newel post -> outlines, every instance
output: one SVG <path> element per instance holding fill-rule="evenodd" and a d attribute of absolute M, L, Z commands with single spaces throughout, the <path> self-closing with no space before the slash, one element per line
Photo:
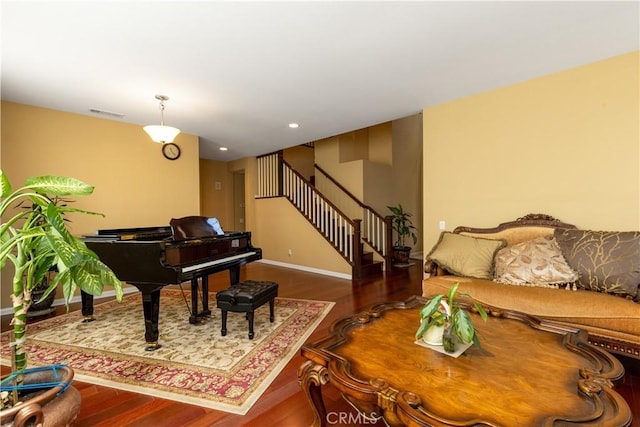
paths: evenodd
<path fill-rule="evenodd" d="M 392 224 L 393 216 L 387 216 L 384 218 L 385 228 L 385 246 L 384 250 L 385 266 L 385 270 L 388 271 L 392 269 L 393 249 L 393 231 Z"/>
<path fill-rule="evenodd" d="M 277 166 L 278 164 L 277 171 L 277 186 L 278 196 L 284 196 L 284 161 L 283 150 L 277 151 Z"/>
<path fill-rule="evenodd" d="M 354 227 L 353 239 L 352 243 L 353 253 L 353 260 L 352 275 L 355 280 L 361 278 L 362 272 L 362 255 L 361 232 L 361 227 L 362 219 L 353 219 Z"/>

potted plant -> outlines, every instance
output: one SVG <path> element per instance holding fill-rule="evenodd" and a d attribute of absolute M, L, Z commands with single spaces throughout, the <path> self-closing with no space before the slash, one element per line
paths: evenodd
<path fill-rule="evenodd" d="M 50 271 L 45 276 L 42 281 L 35 286 L 31 293 L 31 304 L 27 311 L 27 319 L 34 319 L 54 313 L 55 313 L 55 307 L 53 307 L 53 302 L 54 304 L 56 294 L 53 292 L 49 292 L 49 281 L 54 272 Z"/>
<path fill-rule="evenodd" d="M 401 204 L 397 206 L 387 206 L 391 212 L 392 228 L 396 234 L 396 239 L 393 246 L 393 259 L 395 263 L 403 264 L 408 263 L 411 247 L 406 245 L 406 239 L 411 238 L 415 245 L 417 241 L 417 237 L 414 231 L 417 229 L 413 226 L 410 213 L 405 212 Z"/>
<path fill-rule="evenodd" d="M 70 212 L 101 215 L 96 213 L 73 208 L 56 202 L 58 197 L 90 195 L 93 191 L 93 187 L 77 179 L 61 176 L 43 176 L 28 178 L 23 186 L 14 191 L 4 171 L 0 170 L 0 215 L 2 219 L 0 226 L 0 271 L 10 262 L 14 269 L 12 282 L 13 324 L 13 369 L 16 373 L 8 386 L 3 380 L 3 388 L 19 389 L 22 383 L 26 384 L 32 382 L 22 374 L 27 366 L 27 355 L 25 351 L 27 310 L 32 302 L 32 292 L 50 270 L 56 271 L 44 296 L 52 293 L 61 284 L 65 301 L 69 302 L 78 288 L 92 295 L 100 295 L 107 284 L 115 288 L 117 301 L 121 300 L 123 293 L 121 283 L 110 269 L 100 261 L 97 255 L 88 249 L 81 239 L 71 234 L 67 227 L 64 215 Z M 8 407 L 16 402 L 9 397 L 5 406 L 3 395 L 2 424 L 28 402 L 23 396 L 23 403 L 13 408 Z M 67 371 L 69 367 L 60 367 L 58 371 Z M 18 397 L 14 390 L 13 397 Z"/>
<path fill-rule="evenodd" d="M 441 333 L 441 340 L 444 350 L 449 353 L 455 352 L 458 341 L 464 343 L 472 343 L 475 345 L 480 346 L 472 320 L 468 313 L 462 309 L 460 305 L 454 298 L 460 283 L 456 283 L 449 290 L 446 297 L 442 294 L 435 295 L 425 303 L 420 312 L 421 323 L 416 333 L 416 339 L 423 339 L 430 344 L 438 344 L 436 335 Z M 483 307 L 472 300 L 473 305 L 485 322 L 487 318 L 487 314 Z M 459 294 L 470 298 L 469 294 Z"/>

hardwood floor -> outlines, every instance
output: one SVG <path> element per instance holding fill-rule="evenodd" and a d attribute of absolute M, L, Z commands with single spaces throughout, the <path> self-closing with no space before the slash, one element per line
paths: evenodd
<path fill-rule="evenodd" d="M 80 382 L 73 383 L 82 395 L 82 408 L 74 427 L 125 426 L 145 427 L 180 426 L 196 427 L 223 426 L 286 426 L 297 427 L 311 425 L 313 414 L 308 402 L 297 381 L 297 369 L 304 360 L 298 355 L 291 360 L 247 414 L 241 416 L 114 389 L 98 385 Z M 241 278 L 267 280 L 279 282 L 279 296 L 284 297 L 335 301 L 336 305 L 310 337 L 308 341 L 315 341 L 325 336 L 331 323 L 341 317 L 358 312 L 376 302 L 408 299 L 411 295 L 420 294 L 422 274 L 419 261 L 410 269 L 396 270 L 383 278 L 374 280 L 351 281 L 259 263 L 252 263 L 242 268 Z M 629 404 L 634 415 L 633 426 L 640 427 L 640 362 L 632 359 L 621 358 L 628 373 L 616 388 Z M 337 390 L 330 386 L 325 386 L 323 393 L 327 410 L 335 414 L 334 425 L 346 426 L 355 424 L 348 422 L 348 416 L 355 417 L 356 413 L 342 398 Z M 223 272 L 210 276 L 210 287 L 213 292 L 228 287 L 228 274 Z M 2 330 L 6 330 L 9 316 L 2 316 Z M 347 422 L 340 422 L 338 417 L 342 413 Z M 2 367 L 2 374 L 8 372 L 8 368 Z M 384 425 L 380 422 L 370 425 Z"/>

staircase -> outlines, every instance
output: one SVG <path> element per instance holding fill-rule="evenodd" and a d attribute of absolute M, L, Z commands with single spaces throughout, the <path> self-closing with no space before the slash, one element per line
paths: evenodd
<path fill-rule="evenodd" d="M 361 279 L 366 277 L 382 275 L 383 268 L 391 268 L 391 222 L 361 203 L 357 202 L 362 218 L 351 217 L 340 209 L 324 195 L 310 182 L 293 169 L 283 158 L 282 151 L 258 157 L 258 197 L 286 197 L 297 209 L 333 247 L 351 266 L 353 279 Z M 376 261 L 375 251 L 384 261 Z"/>

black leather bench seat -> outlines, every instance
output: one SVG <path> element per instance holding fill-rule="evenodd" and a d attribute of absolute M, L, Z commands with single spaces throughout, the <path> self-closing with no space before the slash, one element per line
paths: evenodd
<path fill-rule="evenodd" d="M 222 336 L 226 336 L 227 332 L 227 315 L 228 311 L 245 313 L 249 323 L 249 339 L 253 339 L 254 335 L 254 311 L 267 302 L 269 302 L 271 323 L 275 320 L 274 313 L 274 301 L 277 296 L 278 284 L 274 282 L 248 280 L 232 286 L 230 288 L 217 292 L 216 296 L 217 306 L 222 311 Z"/>

